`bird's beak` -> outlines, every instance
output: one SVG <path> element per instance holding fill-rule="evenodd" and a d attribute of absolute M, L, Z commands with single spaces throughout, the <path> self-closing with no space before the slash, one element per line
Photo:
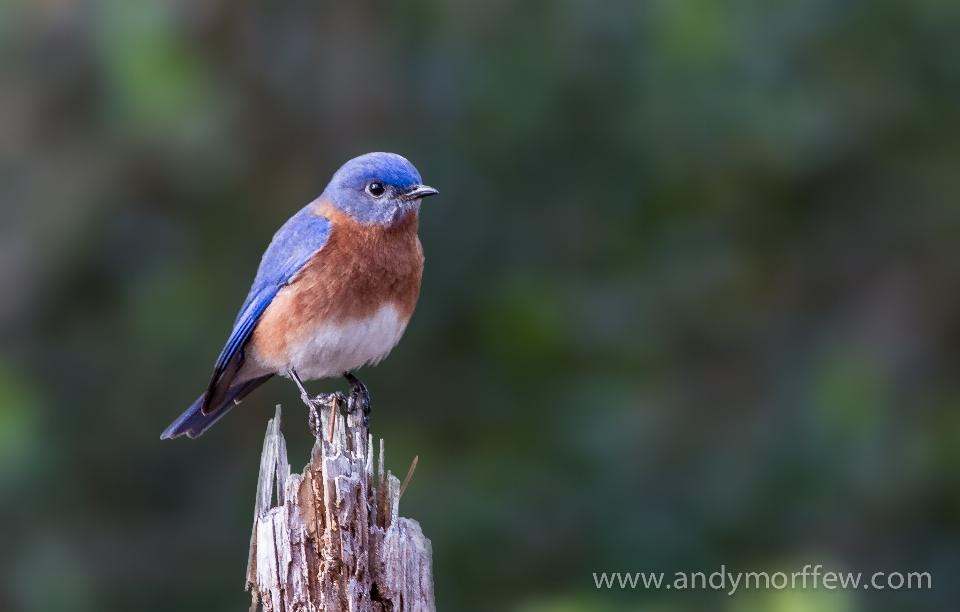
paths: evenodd
<path fill-rule="evenodd" d="M 438 194 L 437 190 L 431 187 L 424 185 L 417 185 L 406 192 L 401 196 L 403 200 L 411 201 Z"/>

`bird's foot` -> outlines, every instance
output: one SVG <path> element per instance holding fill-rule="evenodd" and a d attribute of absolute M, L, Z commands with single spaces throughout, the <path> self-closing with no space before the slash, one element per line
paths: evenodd
<path fill-rule="evenodd" d="M 311 396 L 306 393 L 301 394 L 302 401 L 310 407 L 309 422 L 309 426 L 315 437 L 320 437 L 322 424 L 320 416 L 318 412 L 318 408 L 329 408 L 331 411 L 331 422 L 335 419 L 334 412 L 338 410 L 340 406 L 347 405 L 347 399 L 342 392 L 334 392 Z"/>
<path fill-rule="evenodd" d="M 331 411 L 330 415 L 331 439 L 333 434 L 333 427 L 336 420 L 336 413 L 342 405 L 350 406 L 346 396 L 341 392 L 326 393 L 312 396 L 308 393 L 296 371 L 291 369 L 288 376 L 295 382 L 301 394 L 301 400 L 310 408 L 309 421 L 309 427 L 316 437 L 320 437 L 321 420 L 317 410 L 321 408 L 329 408 Z M 351 386 L 351 397 L 353 388 Z"/>
<path fill-rule="evenodd" d="M 302 401 L 309 407 L 314 409 L 319 408 L 331 408 L 347 401 L 343 393 L 339 392 L 321 394 L 314 396 L 310 396 L 295 370 L 289 370 L 289 377 L 295 382 L 300 392 Z"/>
<path fill-rule="evenodd" d="M 363 426 L 369 428 L 370 400 L 369 391 L 363 383 L 350 372 L 344 372 L 344 376 L 350 384 L 350 392 L 347 401 L 347 410 L 348 414 L 352 414 L 359 410 L 362 416 Z"/>
<path fill-rule="evenodd" d="M 304 403 L 317 408 L 332 408 L 336 405 L 346 405 L 348 401 L 347 397 L 341 392 L 337 391 L 332 393 L 325 393 L 314 396 L 311 396 L 305 393 L 301 393 L 301 398 Z"/>

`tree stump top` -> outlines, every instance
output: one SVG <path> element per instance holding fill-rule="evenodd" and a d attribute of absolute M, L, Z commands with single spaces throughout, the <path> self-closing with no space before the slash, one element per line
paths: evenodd
<path fill-rule="evenodd" d="M 301 474 L 291 474 L 284 438 L 280 430 L 281 410 L 277 405 L 276 416 L 269 421 L 262 454 L 247 574 L 247 588 L 253 592 L 252 612 L 261 604 L 263 612 L 436 612 L 433 595 L 431 546 L 415 520 L 398 517 L 398 506 L 401 489 L 399 479 L 384 470 L 384 440 L 380 440 L 378 465 L 375 473 L 373 442 L 361 415 L 353 414 L 341 419 L 334 409 L 312 414 L 316 440 L 310 461 Z"/>

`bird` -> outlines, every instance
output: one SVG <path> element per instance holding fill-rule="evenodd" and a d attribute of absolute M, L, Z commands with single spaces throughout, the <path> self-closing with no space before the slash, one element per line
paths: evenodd
<path fill-rule="evenodd" d="M 421 200 L 439 192 L 423 183 L 420 174 L 408 159 L 393 153 L 373 152 L 349 160 L 335 172 L 322 194 L 282 225 L 266 249 L 249 292 L 238 313 L 230 335 L 215 364 L 209 384 L 203 394 L 161 434 L 161 439 L 200 436 L 231 408 L 274 375 L 294 380 L 306 402 L 325 402 L 338 393 L 309 397 L 302 381 L 341 376 L 348 378 L 351 397 L 363 405 L 365 419 L 369 411 L 369 395 L 365 386 L 351 371 L 380 361 L 397 345 L 411 318 L 419 296 L 424 260 L 423 251 L 417 233 Z"/>

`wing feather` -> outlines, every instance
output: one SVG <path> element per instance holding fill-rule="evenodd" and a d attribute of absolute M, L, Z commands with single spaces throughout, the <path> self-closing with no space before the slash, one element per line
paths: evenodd
<path fill-rule="evenodd" d="M 309 260 L 326 244 L 331 232 L 331 222 L 326 218 L 317 214 L 312 203 L 292 217 L 277 231 L 263 257 L 251 289 L 239 312 L 231 334 L 215 365 L 209 385 L 201 406 L 201 411 L 205 414 L 213 407 L 218 406 L 229 391 L 232 383 L 243 364 L 245 347 L 262 315 L 281 289 L 290 282 Z"/>

